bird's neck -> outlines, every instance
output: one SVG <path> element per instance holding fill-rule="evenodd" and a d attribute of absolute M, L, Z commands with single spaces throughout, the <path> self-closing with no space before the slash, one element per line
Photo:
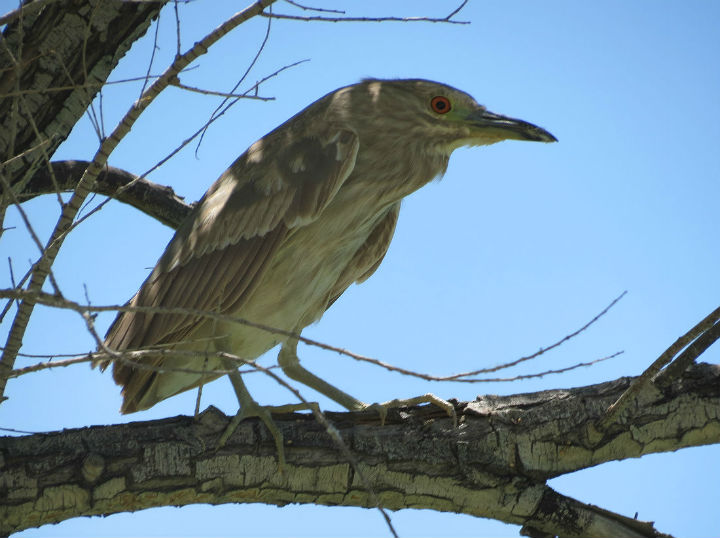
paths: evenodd
<path fill-rule="evenodd" d="M 371 140 L 360 140 L 361 145 L 354 169 L 348 181 L 366 184 L 377 193 L 383 204 L 395 202 L 414 192 L 434 179 L 443 175 L 447 168 L 449 156 L 433 147 L 428 147 L 416 142 L 403 141 L 402 137 L 393 137 L 391 132 L 387 135 Z"/>

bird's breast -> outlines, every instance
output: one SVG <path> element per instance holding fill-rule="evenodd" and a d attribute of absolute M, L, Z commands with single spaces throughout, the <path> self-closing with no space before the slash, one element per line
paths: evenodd
<path fill-rule="evenodd" d="M 365 243 L 377 224 L 388 212 L 391 204 L 379 205 L 363 199 L 354 186 L 345 192 L 341 191 L 316 220 L 291 232 L 272 258 L 255 290 L 234 315 L 259 323 L 290 331 L 299 330 L 319 319 L 323 315 L 340 276 L 347 269 L 355 254 Z M 217 329 L 230 339 L 226 344 L 245 357 L 257 357 L 281 341 L 281 337 L 241 325 L 231 324 Z M 359 278 L 365 271 L 359 268 L 351 276 L 353 280 Z"/>

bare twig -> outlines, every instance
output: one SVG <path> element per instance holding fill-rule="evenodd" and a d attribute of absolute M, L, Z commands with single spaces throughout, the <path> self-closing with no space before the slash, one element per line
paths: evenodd
<path fill-rule="evenodd" d="M 302 10 L 307 11 L 323 12 L 341 14 L 345 14 L 345 11 L 332 9 L 323 8 L 307 6 L 299 3 L 292 0 L 285 0 L 285 2 Z"/>
<path fill-rule="evenodd" d="M 41 150 L 43 146 L 47 146 L 53 140 L 49 138 L 43 139 L 34 146 L 17 155 L 14 156 L 1 163 L 0 164 L 0 168 L 5 167 L 11 164 L 16 161 L 20 160 L 24 160 L 27 156 L 36 151 Z"/>
<path fill-rule="evenodd" d="M 13 268 L 12 259 L 11 257 L 8 257 L 8 266 L 10 279 L 12 287 L 16 287 L 17 286 L 15 280 L 14 272 Z"/>
<path fill-rule="evenodd" d="M 42 254 L 44 247 L 36 233 L 29 219 L 20 202 L 13 191 L 1 170 L 0 171 L 0 183 L 7 193 L 15 206 L 20 215 L 31 238 L 38 248 L 41 254 Z"/>
<path fill-rule="evenodd" d="M 465 25 L 470 23 L 470 21 L 458 21 L 445 18 L 413 17 L 333 17 L 311 16 L 302 16 L 274 13 L 262 13 L 261 16 L 269 18 L 307 22 L 330 22 L 334 23 L 347 22 L 359 22 L 363 23 L 374 22 L 404 22 L 402 23 L 415 22 L 444 23 Z"/>
<path fill-rule="evenodd" d="M 265 12 L 261 13 L 262 17 L 308 22 L 312 21 L 323 22 L 331 22 L 335 23 L 342 22 L 404 22 L 402 23 L 415 22 L 444 23 L 453 24 L 469 24 L 469 21 L 458 21 L 451 19 L 464 8 L 469 0 L 463 0 L 459 6 L 446 16 L 441 18 L 423 17 L 352 17 L 302 16 L 286 14 L 280 14 Z"/>
<path fill-rule="evenodd" d="M 183 358 L 196 357 L 199 352 L 193 351 L 162 349 L 151 349 L 147 350 L 122 351 L 119 357 L 103 351 L 97 352 L 91 352 L 83 355 L 73 354 L 71 358 L 42 362 L 15 369 L 11 372 L 10 378 L 16 378 L 24 375 L 55 368 L 63 368 L 80 364 L 95 363 L 111 360 L 117 360 L 140 370 L 146 370 L 160 373 L 177 372 L 197 375 L 201 374 L 222 375 L 230 373 L 227 369 L 200 370 L 192 368 L 187 368 L 168 366 L 156 366 L 143 362 L 150 358 Z M 259 371 L 254 364 L 248 363 L 250 368 L 239 372 L 244 375 Z M 215 351 L 209 354 L 214 358 L 221 358 Z M 265 368 L 272 369 L 280 368 L 274 365 Z M 52 358 L 65 355 L 56 355 L 44 357 Z M 18 355 L 21 356 L 38 356 L 34 355 Z"/>
<path fill-rule="evenodd" d="M 529 374 L 521 374 L 516 376 L 504 378 L 486 378 L 464 379 L 451 379 L 447 381 L 455 382 L 478 383 L 493 382 L 512 382 L 529 379 L 541 378 L 547 375 L 551 375 L 564 373 L 570 371 L 584 367 L 588 367 L 604 361 L 612 359 L 624 353 L 624 351 L 619 351 L 610 355 L 589 361 L 577 363 L 566 367 Z"/>
<path fill-rule="evenodd" d="M 41 88 L 30 88 L 6 92 L 1 95 L 4 97 L 13 97 L 21 95 L 30 95 L 50 93 L 61 92 L 70 90 L 85 89 L 91 90 L 97 88 L 103 87 L 108 85 L 125 84 L 133 82 L 143 81 L 147 78 L 157 79 L 162 75 L 147 75 L 140 77 L 133 77 L 109 81 L 87 81 L 81 84 L 80 83 L 63 86 L 56 86 Z M 183 73 L 191 71 L 193 68 L 183 69 Z"/>
<path fill-rule="evenodd" d="M 244 81 L 257 62 L 265 47 L 269 39 L 272 20 L 269 19 L 263 39 L 258 49 L 250 63 L 232 89 L 229 93 L 234 93 Z M 218 112 L 223 108 L 229 99 L 225 98 L 215 109 L 211 114 L 210 119 L 206 124 L 203 129 L 197 144 L 195 152 L 196 157 L 208 128 L 212 123 L 219 116 Z M 234 100 L 230 105 L 231 106 L 235 104 L 238 100 Z M 272 11 L 272 6 L 270 6 L 268 11 Z M 257 83 L 255 87 L 257 91 Z"/>
<path fill-rule="evenodd" d="M 120 195 L 127 189 L 132 188 L 136 182 L 142 180 L 151 173 L 163 165 L 179 152 L 201 133 L 206 129 L 208 125 L 218 119 L 232 106 L 237 102 L 237 98 L 230 103 L 221 111 L 209 120 L 200 128 L 172 151 L 148 170 L 125 185 L 119 188 L 113 197 Z M 284 66 L 262 79 L 245 92 L 256 91 L 259 85 L 285 70 L 309 60 L 301 60 L 285 66 Z M 94 214 L 102 209 L 110 200 L 109 199 L 100 203 L 90 212 L 80 219 L 73 223 L 66 233 L 71 231 Z M 142 207 L 137 208 L 142 209 Z"/>
<path fill-rule="evenodd" d="M 42 255 L 44 248 L 42 242 L 41 242 L 20 202 L 15 195 L 1 170 L 0 172 L 0 182 L 18 211 L 23 221 L 28 232 Z M 61 295 L 59 287 L 52 271 L 50 269 L 49 274 L 51 284 L 57 295 Z"/>
<path fill-rule="evenodd" d="M 176 55 L 180 56 L 181 52 L 181 33 L 180 24 L 181 26 L 178 4 L 179 6 L 178 0 L 174 0 L 173 4 L 174 8 L 174 12 L 176 25 L 175 24 L 176 30 Z"/>
<path fill-rule="evenodd" d="M 180 151 L 199 135 L 213 122 L 220 118 L 237 100 L 236 99 L 222 110 L 210 119 L 179 145 L 171 152 L 153 166 L 138 177 L 138 180 L 146 177 L 159 168 Z M 284 71 L 309 60 L 305 59 L 283 66 L 265 77 L 255 84 L 242 95 L 246 98 L 252 91 L 256 91 L 259 86 L 266 81 L 278 75 Z M 123 188 L 128 188 L 133 185 L 130 184 Z"/>
<path fill-rule="evenodd" d="M 41 292 L 34 295 L 37 303 L 59 308 L 64 308 L 84 314 L 88 312 L 95 312 L 118 311 L 173 314 L 181 314 L 227 322 L 241 324 L 274 334 L 295 339 L 306 344 L 378 366 L 390 371 L 430 381 L 446 381 L 466 383 L 497 382 L 508 382 L 531 378 L 536 378 L 552 374 L 558 374 L 613 358 L 623 352 L 618 352 L 609 356 L 587 362 L 583 362 L 563 368 L 505 378 L 488 378 L 468 379 L 458 375 L 446 376 L 434 376 L 397 367 L 376 359 L 357 354 L 344 349 L 302 336 L 293 332 L 250 321 L 242 318 L 211 312 L 192 309 L 172 307 L 112 306 L 98 306 L 84 305 L 59 297 Z M 26 299 L 28 291 L 13 289 L 15 290 L 0 290 L 0 298 Z M 192 373 L 201 374 L 201 371 L 193 370 Z M 110 350 L 106 350 L 109 355 L 114 356 Z M 497 371 L 497 367 L 492 370 Z"/>
<path fill-rule="evenodd" d="M 251 95 L 222 92 L 204 89 L 186 85 L 182 83 L 178 80 L 171 82 L 172 85 L 178 88 L 188 91 L 205 95 L 216 96 L 227 98 L 245 99 L 267 101 L 275 100 L 275 97 L 266 97 L 255 95 Z"/>
<path fill-rule="evenodd" d="M 507 363 L 502 364 L 494 367 L 481 369 L 452 376 L 442 380 L 451 380 L 455 378 L 466 377 L 481 374 L 490 373 L 515 366 L 521 363 L 531 360 L 556 348 L 583 332 L 600 319 L 626 295 L 628 291 L 624 291 L 606 307 L 592 319 L 580 328 L 547 347 L 540 350 L 532 354 Z"/>
<path fill-rule="evenodd" d="M 661 385 L 665 385 L 671 382 L 682 374 L 694 361 L 720 338 L 720 322 L 716 322 L 712 327 L 708 329 L 703 333 L 691 344 L 669 365 L 655 379 L 655 383 Z"/>
<path fill-rule="evenodd" d="M 683 349 L 720 320 L 720 306 L 707 316 L 685 334 L 679 338 L 664 352 L 639 376 L 633 382 L 623 394 L 613 404 L 609 406 L 605 414 L 596 424 L 596 428 L 601 431 L 605 429 L 615 422 L 621 413 L 651 381 L 658 373 L 666 365 Z"/>
<path fill-rule="evenodd" d="M 162 11 L 158 14 L 158 18 L 155 22 L 155 30 L 153 40 L 152 50 L 150 58 L 144 78 L 142 86 L 140 91 L 139 98 L 141 98 L 146 88 L 149 83 L 151 77 L 150 73 L 154 62 L 156 53 L 158 49 L 158 42 L 159 30 L 162 13 Z M 178 45 L 177 56 L 181 53 Z M 175 2 L 175 8 L 177 11 L 177 2 Z"/>

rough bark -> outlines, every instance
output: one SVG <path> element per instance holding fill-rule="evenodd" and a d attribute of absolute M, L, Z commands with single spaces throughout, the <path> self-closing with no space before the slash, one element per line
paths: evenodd
<path fill-rule="evenodd" d="M 461 421 L 454 429 L 444 412 L 428 406 L 391 412 L 384 427 L 373 413 L 327 413 L 357 460 L 357 469 L 344 459 L 324 429 L 309 415 L 289 414 L 276 418 L 286 440 L 287 470 L 278 474 L 273 441 L 264 426 L 255 419 L 244 421 L 224 448 L 217 451 L 217 440 L 230 419 L 211 407 L 196 420 L 183 416 L 156 421 L 87 428 L 0 439 L 0 532 L 6 533 L 74 517 L 132 511 L 157 506 L 201 503 L 259 502 L 272 504 L 307 503 L 369 507 L 371 500 L 358 475 L 358 468 L 386 508 L 393 510 L 411 507 L 463 513 L 523 525 L 523 533 L 533 536 L 661 536 L 652 526 L 566 497 L 546 486 L 548 478 L 610 461 L 720 442 L 720 365 L 696 364 L 668 386 L 656 388 L 623 414 L 617 422 L 600 434 L 593 425 L 630 384 L 632 377 L 580 388 L 501 397 L 487 396 L 456 405 Z"/>
<path fill-rule="evenodd" d="M 39 10 L 29 10 L 6 26 L 0 41 L 0 162 L 6 162 L 1 168 L 11 186 L 21 182 L 26 172 L 45 157 L 51 156 L 83 114 L 111 71 L 135 41 L 144 34 L 166 1 L 123 2 L 112 0 L 72 0 L 48 4 Z M 10 162 L 5 161 L 22 154 Z"/>

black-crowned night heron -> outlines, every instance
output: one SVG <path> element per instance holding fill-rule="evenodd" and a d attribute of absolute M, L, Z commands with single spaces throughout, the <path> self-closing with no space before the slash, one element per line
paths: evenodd
<path fill-rule="evenodd" d="M 298 334 L 317 319 L 353 282 L 363 282 L 375 272 L 386 253 L 394 231 L 402 199 L 445 172 L 452 151 L 462 146 L 488 145 L 507 139 L 547 142 L 557 141 L 549 132 L 529 123 L 489 112 L 467 94 L 449 86 L 425 80 L 382 80 L 368 79 L 326 95 L 252 145 L 213 185 L 172 239 L 150 275 L 128 305 L 132 306 L 175 307 L 224 313 Z M 123 414 L 146 409 L 160 401 L 220 376 L 157 369 L 162 367 L 221 370 L 229 364 L 213 354 L 204 364 L 203 352 L 223 351 L 251 361 L 280 343 L 279 363 L 286 375 L 314 389 L 352 411 L 368 406 L 304 369 L 296 356 L 297 340 L 239 324 L 182 314 L 121 312 L 107 334 L 105 346 L 118 351 L 157 347 L 199 352 L 195 357 L 146 360 L 154 369 L 136 368 L 126 362 L 114 362 L 114 380 L 123 387 Z M 258 405 L 250 396 L 238 372 L 230 375 L 240 403 L 239 417 L 260 416 L 280 442 L 268 409 Z"/>

